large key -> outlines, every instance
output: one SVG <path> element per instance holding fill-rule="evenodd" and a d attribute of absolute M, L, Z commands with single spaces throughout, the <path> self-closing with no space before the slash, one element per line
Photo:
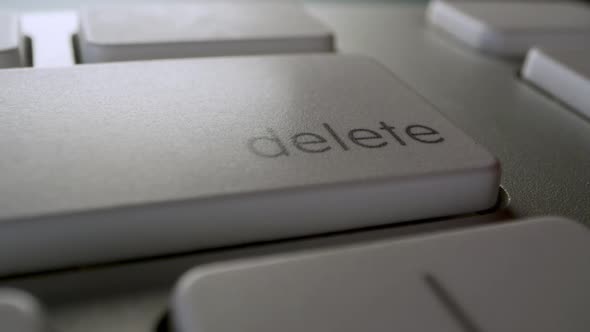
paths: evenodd
<path fill-rule="evenodd" d="M 555 331 L 586 332 L 590 324 L 587 308 L 590 304 L 590 292 L 586 286 L 590 276 L 590 234 L 587 228 L 572 221 L 551 216 L 514 222 L 398 239 L 388 239 L 362 244 L 349 244 L 345 247 L 327 248 L 299 253 L 287 253 L 270 257 L 242 260 L 198 267 L 186 273 L 178 283 L 171 302 L 172 332 L 196 332 L 225 331 L 261 332 L 386 331 L 422 332 L 427 331 L 462 332 L 498 331 L 521 332 L 551 332 Z"/>
<path fill-rule="evenodd" d="M 302 55 L 120 63 L 53 69 L 0 71 L 0 152 L 0 272 L 4 273 L 148 256 L 328 232 L 479 211 L 494 206 L 498 193 L 500 173 L 498 161 L 382 66 L 364 57 L 333 55 Z"/>
<path fill-rule="evenodd" d="M 173 58 L 259 54 L 333 52 L 333 36 L 330 30 L 295 3 L 270 3 L 208 2 L 210 3 L 133 5 L 102 5 L 83 8 L 80 12 L 80 30 L 79 37 L 80 55 L 82 63 L 114 61 L 143 60 Z"/>

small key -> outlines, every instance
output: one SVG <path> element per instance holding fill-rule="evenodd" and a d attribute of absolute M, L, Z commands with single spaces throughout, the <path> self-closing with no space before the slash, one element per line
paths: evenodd
<path fill-rule="evenodd" d="M 431 24 L 470 46 L 477 49 L 494 54 L 505 56 L 525 56 L 526 52 L 533 46 L 558 48 L 574 47 L 587 44 L 590 39 L 590 6 L 583 3 L 563 2 L 484 1 L 478 2 L 435 0 L 430 3 L 427 12 L 427 17 Z"/>
<path fill-rule="evenodd" d="M 326 27 L 295 4 L 249 3 L 230 2 L 189 4 L 95 6 L 83 9 L 80 13 L 80 31 L 79 40 L 81 61 L 84 63 L 114 61 L 211 56 L 284 53 L 323 52 L 333 52 L 333 35 Z"/>
<path fill-rule="evenodd" d="M 562 101 L 588 117 L 590 117 L 590 48 L 564 49 L 539 49 L 535 48 L 530 51 L 523 66 L 522 74 L 523 78 L 538 87 Z"/>
<path fill-rule="evenodd" d="M 558 331 L 587 332 L 590 325 L 588 310 L 590 306 L 590 232 L 583 224 L 560 218 L 545 217 L 445 232 L 317 250 L 313 252 L 277 255 L 264 258 L 246 259 L 196 268 L 183 276 L 176 286 L 171 303 L 171 320 L 175 332 L 202 332 L 225 331 L 257 332 L 394 331 L 417 332 L 432 331 L 467 332 L 553 332 Z"/>
<path fill-rule="evenodd" d="M 0 68 L 20 67 L 26 64 L 24 48 L 25 50 L 24 39 L 21 33 L 19 19 L 17 14 L 6 12 L 0 12 Z"/>
<path fill-rule="evenodd" d="M 0 89 L 0 149 L 2 156 L 0 172 L 0 272 L 33 269 L 137 257 L 270 240 L 479 211 L 491 208 L 496 203 L 500 177 L 499 162 L 486 150 L 440 115 L 436 109 L 373 60 L 346 55 L 296 55 L 133 62 L 53 69 L 0 71 L 0 80 L 5 88 Z"/>
<path fill-rule="evenodd" d="M 8 332 L 49 332 L 45 316 L 42 307 L 36 299 L 28 293 L 14 289 L 0 289 L 0 330 Z"/>

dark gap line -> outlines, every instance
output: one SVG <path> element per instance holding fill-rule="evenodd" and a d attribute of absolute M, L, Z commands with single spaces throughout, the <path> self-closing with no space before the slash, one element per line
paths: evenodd
<path fill-rule="evenodd" d="M 463 310 L 459 304 L 434 276 L 430 274 L 424 274 L 424 280 L 428 287 L 448 311 L 450 314 L 462 328 L 465 332 L 482 332 L 482 331 L 467 314 L 465 310 Z"/>

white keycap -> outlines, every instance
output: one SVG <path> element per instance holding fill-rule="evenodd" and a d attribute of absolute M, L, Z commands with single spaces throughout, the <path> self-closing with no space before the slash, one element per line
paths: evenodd
<path fill-rule="evenodd" d="M 26 64 L 24 53 L 24 39 L 20 30 L 19 19 L 17 14 L 6 12 L 0 12 L 0 68 L 20 67 Z"/>
<path fill-rule="evenodd" d="M 29 294 L 19 290 L 13 289 L 0 289 L 0 330 L 8 332 L 49 332 L 44 313 L 40 305 L 36 299 Z"/>
<path fill-rule="evenodd" d="M 495 204 L 499 185 L 499 166 L 496 158 L 450 123 L 431 106 L 380 65 L 362 57 L 331 55 L 299 55 L 134 62 L 44 70 L 21 70 L 0 72 L 0 97 L 10 108 L 0 108 L 0 148 L 4 162 L 0 163 L 0 239 L 0 272 L 127 258 L 283 238 L 485 210 Z"/>
<path fill-rule="evenodd" d="M 490 53 L 508 56 L 524 56 L 529 49 L 534 46 L 549 47 L 570 47 L 588 44 L 590 40 L 590 6 L 582 3 L 564 2 L 483 1 L 479 2 L 435 0 L 430 3 L 427 13 L 430 23 L 472 47 Z"/>
<path fill-rule="evenodd" d="M 522 74 L 523 78 L 589 117 L 590 117 L 590 48 L 580 49 L 564 49 L 560 50 L 536 49 L 531 50 L 528 54 L 522 70 Z"/>
<path fill-rule="evenodd" d="M 482 331 L 497 332 L 587 332 L 590 325 L 588 310 L 590 306 L 590 232 L 582 224 L 559 218 L 546 217 L 459 230 L 317 250 L 305 253 L 285 254 L 198 267 L 183 276 L 176 287 L 171 304 L 171 317 L 175 332 L 202 332 L 225 331 L 257 332 L 394 331 L 414 332 L 435 331 L 472 332 Z"/>
<path fill-rule="evenodd" d="M 333 50 L 333 38 L 331 32 L 321 23 L 306 13 L 302 7 L 289 3 L 276 4 L 268 3 L 211 2 L 195 4 L 135 5 L 119 6 L 102 6 L 85 8 L 80 13 L 80 36 L 79 40 L 81 60 L 85 63 L 94 62 L 211 56 L 282 53 L 321 52 L 329 52 Z"/>

